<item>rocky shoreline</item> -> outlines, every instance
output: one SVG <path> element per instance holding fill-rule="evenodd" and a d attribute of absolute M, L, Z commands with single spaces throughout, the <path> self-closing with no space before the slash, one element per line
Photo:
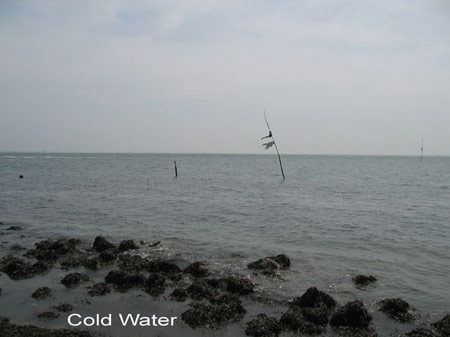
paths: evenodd
<path fill-rule="evenodd" d="M 187 303 L 187 310 L 183 311 L 180 318 L 188 329 L 220 330 L 229 325 L 239 323 L 243 334 L 254 337 L 275 337 L 284 333 L 301 335 L 377 336 L 372 315 L 361 300 L 355 300 L 340 304 L 328 293 L 312 286 L 301 295 L 284 303 L 285 310 L 279 314 L 264 312 L 249 315 L 247 304 L 257 300 L 258 287 L 248 276 L 225 272 L 218 275 L 212 271 L 208 261 L 186 261 L 182 263 L 171 259 L 148 255 L 144 256 L 139 253 L 144 249 L 160 247 L 161 242 L 147 243 L 137 240 L 124 240 L 118 243 L 114 243 L 101 236 L 96 236 L 86 248 L 81 248 L 81 240 L 74 238 L 49 239 L 36 242 L 34 248 L 27 249 L 16 244 L 0 259 L 0 280 L 6 277 L 15 281 L 29 279 L 49 273 L 53 269 L 65 270 L 65 275 L 59 281 L 68 291 L 85 288 L 85 298 L 106 297 L 116 293 L 124 294 L 135 289 L 154 299 L 166 294 L 173 307 L 182 302 Z M 412 324 L 412 329 L 403 335 L 411 337 L 450 337 L 450 314 L 428 325 L 421 324 L 414 325 L 415 317 L 413 308 L 401 298 L 388 298 L 379 300 L 377 311 L 402 324 Z M 10 321 L 13 317 L 2 317 L 0 321 L 0 336 L 95 336 L 97 332 L 71 329 L 51 329 L 28 325 L 17 325 Z M 282 254 L 262 258 L 247 265 L 249 273 L 256 273 L 278 282 L 284 271 L 292 267 L 289 257 Z M 72 303 L 62 303 L 52 309 L 36 313 L 38 319 L 47 322 L 73 311 Z M 52 288 L 39 286 L 30 296 L 41 303 L 52 296 Z M 357 275 L 352 279 L 356 287 L 363 287 L 378 281 L 374 275 Z M 86 272 L 95 274 L 103 280 L 95 283 Z M 9 226 L 6 231 L 20 231 L 20 226 Z M 0 288 L 0 306 L 3 292 Z"/>

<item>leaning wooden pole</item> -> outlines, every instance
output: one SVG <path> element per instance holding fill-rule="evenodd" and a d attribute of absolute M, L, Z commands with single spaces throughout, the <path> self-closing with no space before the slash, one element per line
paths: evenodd
<path fill-rule="evenodd" d="M 272 136 L 271 137 L 277 152 L 278 157 L 281 171 L 282 176 L 283 180 L 285 180 L 285 176 L 283 168 L 280 154 L 274 138 L 269 125 L 265 112 L 264 111 L 264 116 L 268 129 Z"/>

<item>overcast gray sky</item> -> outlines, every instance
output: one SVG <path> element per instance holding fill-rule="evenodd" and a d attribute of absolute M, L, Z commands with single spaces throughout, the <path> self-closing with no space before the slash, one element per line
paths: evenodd
<path fill-rule="evenodd" d="M 0 151 L 155 152 L 265 153 L 259 139 L 268 132 L 262 115 L 265 108 L 280 150 L 284 153 L 316 154 L 418 154 L 422 136 L 427 154 L 450 155 L 450 0 L 294 0 L 238 0 L 212 1 L 188 0 L 122 1 L 0 0 Z"/>

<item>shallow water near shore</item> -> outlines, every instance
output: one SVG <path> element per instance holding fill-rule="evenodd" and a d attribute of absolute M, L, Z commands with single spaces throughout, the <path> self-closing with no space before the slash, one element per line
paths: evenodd
<path fill-rule="evenodd" d="M 301 295 L 310 285 L 326 290 L 342 304 L 353 299 L 361 299 L 376 316 L 377 301 L 390 297 L 401 297 L 414 306 L 424 322 L 438 318 L 450 311 L 450 292 L 448 288 L 448 276 L 450 272 L 450 157 L 426 157 L 422 163 L 417 157 L 334 156 L 282 156 L 287 180 L 281 181 L 277 158 L 269 155 L 110 154 L 65 154 L 1 153 L 0 158 L 0 221 L 21 226 L 24 230 L 1 236 L 2 256 L 16 243 L 29 248 L 37 241 L 57 237 L 77 237 L 88 241 L 97 235 L 103 235 L 114 241 L 130 238 L 163 242 L 163 247 L 157 254 L 191 261 L 208 259 L 218 273 L 226 270 L 248 275 L 247 263 L 265 256 L 285 253 L 291 258 L 291 270 L 282 273 L 284 281 L 252 276 L 261 289 L 276 298 L 287 299 Z M 20 322 L 37 324 L 25 296 L 7 293 L 0 305 Z M 26 281 L 2 281 L 2 288 L 6 289 L 18 282 L 33 289 L 51 280 L 57 284 L 61 276 L 56 270 L 49 275 Z M 363 289 L 356 288 L 350 278 L 360 273 L 377 275 L 378 282 Z M 177 303 L 155 301 L 149 310 L 168 316 Z M 127 306 L 145 315 L 146 303 L 139 304 L 140 293 L 135 293 L 137 300 L 129 301 Z M 94 301 L 85 312 L 100 310 L 112 297 Z M 235 334 L 232 325 L 216 335 Z M 259 307 L 250 309 L 245 321 L 259 312 Z M 179 177 L 174 179 L 173 160 L 177 161 Z M 274 305 L 274 310 L 281 312 L 283 305 Z M 386 328 L 392 324 L 385 319 Z"/>

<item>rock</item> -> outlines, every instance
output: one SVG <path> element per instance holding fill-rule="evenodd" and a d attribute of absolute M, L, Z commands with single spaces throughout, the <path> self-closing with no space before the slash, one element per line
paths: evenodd
<path fill-rule="evenodd" d="M 115 261 L 117 259 L 117 255 L 114 250 L 104 250 L 106 251 L 102 251 L 99 255 L 99 258 L 102 262 L 107 263 Z"/>
<path fill-rule="evenodd" d="M 106 283 L 100 282 L 101 283 L 97 283 L 90 287 L 88 287 L 88 294 L 91 296 L 105 296 L 105 295 L 110 293 L 111 291 L 110 287 Z"/>
<path fill-rule="evenodd" d="M 6 230 L 13 231 L 17 231 L 22 230 L 22 227 L 18 226 L 13 225 L 15 226 L 11 226 L 7 228 L 6 229 Z"/>
<path fill-rule="evenodd" d="M 21 326 L 10 323 L 7 318 L 0 317 L 0 336 L 19 337 L 90 337 L 92 336 L 89 332 L 80 330 L 58 329 L 52 329 L 42 328 L 30 325 Z"/>
<path fill-rule="evenodd" d="M 264 275 L 272 277 L 277 276 L 280 269 L 280 264 L 270 257 L 267 257 L 253 262 L 249 264 L 248 263 L 248 268 L 254 270 L 261 271 Z"/>
<path fill-rule="evenodd" d="M 77 273 L 71 273 L 67 275 L 60 281 L 65 287 L 69 288 L 73 288 L 78 286 L 83 283 L 87 282 L 89 279 L 88 275 Z"/>
<path fill-rule="evenodd" d="M 390 299 L 386 299 L 379 302 L 381 306 L 379 310 L 387 315 L 391 318 L 401 322 L 409 322 L 414 320 L 414 316 L 408 312 L 411 308 L 409 304 L 405 301 L 399 298 L 392 298 Z"/>
<path fill-rule="evenodd" d="M 165 289 L 165 277 L 160 274 L 153 273 L 155 274 L 150 274 L 145 283 L 145 291 L 153 296 L 158 296 L 164 293 Z"/>
<path fill-rule="evenodd" d="M 156 259 L 151 260 L 148 265 L 147 267 L 147 271 L 151 273 L 176 273 L 181 272 L 180 268 L 172 261 L 158 258 L 154 258 Z"/>
<path fill-rule="evenodd" d="M 186 290 L 182 288 L 176 288 L 170 295 L 170 299 L 171 299 L 178 302 L 184 302 L 188 296 L 188 294 Z"/>
<path fill-rule="evenodd" d="M 57 318 L 61 315 L 59 313 L 51 311 L 45 311 L 47 312 L 43 312 L 37 315 L 38 317 L 39 318 L 45 320 L 52 320 Z"/>
<path fill-rule="evenodd" d="M 411 337 L 437 337 L 437 335 L 432 331 L 428 329 L 422 328 L 416 328 L 411 331 L 405 334 L 406 336 Z"/>
<path fill-rule="evenodd" d="M 246 335 L 254 337 L 276 337 L 280 334 L 282 330 L 282 326 L 277 319 L 268 316 L 264 314 L 259 314 L 256 318 L 248 322 L 245 332 Z"/>
<path fill-rule="evenodd" d="M 81 243 L 81 240 L 77 238 L 72 238 L 68 239 L 68 240 L 71 245 L 75 246 Z"/>
<path fill-rule="evenodd" d="M 123 240 L 119 245 L 118 250 L 121 252 L 138 249 L 142 248 L 142 244 L 139 241 L 135 240 Z"/>
<path fill-rule="evenodd" d="M 33 266 L 35 274 L 43 274 L 51 270 L 52 266 L 46 262 L 44 261 L 37 261 Z"/>
<path fill-rule="evenodd" d="M 30 296 L 36 299 L 42 300 L 47 298 L 51 296 L 51 289 L 47 287 L 41 287 L 39 288 Z"/>
<path fill-rule="evenodd" d="M 268 257 L 263 258 L 248 264 L 249 269 L 261 271 L 264 275 L 269 276 L 276 276 L 278 271 L 284 269 L 288 269 L 290 266 L 290 259 L 284 254 L 280 254 L 280 255 Z"/>
<path fill-rule="evenodd" d="M 218 293 L 217 289 L 212 286 L 211 285 L 208 281 L 202 279 L 196 281 L 189 286 L 186 290 L 188 294 L 192 299 L 197 300 L 209 299 L 217 295 Z"/>
<path fill-rule="evenodd" d="M 123 271 L 113 270 L 108 273 L 105 277 L 105 282 L 111 284 L 115 285 L 118 289 L 122 290 L 126 290 L 135 287 L 143 287 L 146 281 L 145 277 L 141 274 L 130 274 Z"/>
<path fill-rule="evenodd" d="M 204 277 L 209 275 L 209 265 L 207 262 L 203 261 L 199 261 L 191 264 L 186 267 L 183 271 L 183 272 L 191 275 L 195 277 Z"/>
<path fill-rule="evenodd" d="M 76 245 L 78 243 L 77 239 L 61 239 L 54 241 L 50 240 L 46 240 L 39 242 L 35 244 L 36 249 L 32 249 L 27 251 L 25 255 L 27 257 L 31 257 L 49 263 L 53 263 L 57 261 L 60 257 L 71 254 L 78 254 L 81 252 L 77 250 Z"/>
<path fill-rule="evenodd" d="M 79 267 L 85 264 L 87 258 L 85 257 L 87 256 L 70 256 L 60 263 L 61 268 L 67 270 Z"/>
<path fill-rule="evenodd" d="M 372 318 L 366 309 L 361 301 L 355 300 L 356 301 L 349 302 L 345 305 L 337 310 L 330 320 L 330 325 L 336 327 L 346 327 L 363 328 L 367 328 Z"/>
<path fill-rule="evenodd" d="M 92 270 L 98 270 L 102 268 L 102 263 L 100 259 L 101 258 L 95 257 L 94 258 L 86 259 L 83 264 L 85 268 Z"/>
<path fill-rule="evenodd" d="M 280 317 L 280 322 L 284 329 L 293 331 L 299 333 L 312 335 L 324 333 L 325 329 L 322 325 L 317 325 L 307 320 L 303 314 L 302 308 L 298 307 L 291 308 L 285 313 Z M 325 314 L 325 325 L 328 320 Z M 323 319 L 319 320 L 323 325 Z M 311 309 L 310 307 L 306 309 Z"/>
<path fill-rule="evenodd" d="M 94 240 L 93 244 L 93 248 L 98 252 L 100 252 L 108 250 L 114 250 L 116 249 L 115 245 L 108 241 L 108 240 L 101 236 L 97 236 Z"/>
<path fill-rule="evenodd" d="M 291 263 L 289 258 L 284 254 L 280 254 L 271 258 L 273 259 L 280 264 L 281 269 L 287 269 L 289 268 Z"/>
<path fill-rule="evenodd" d="M 12 246 L 11 245 L 10 250 L 18 252 L 18 251 L 22 251 L 27 249 L 17 244 L 16 244 Z"/>
<path fill-rule="evenodd" d="M 311 287 L 300 297 L 294 298 L 291 302 L 291 306 L 297 306 L 305 308 L 310 307 L 326 308 L 326 310 L 330 311 L 336 306 L 337 302 L 328 294 L 324 292 L 319 290 L 315 287 Z"/>
<path fill-rule="evenodd" d="M 41 274 L 49 271 L 51 267 L 47 264 L 39 261 L 34 264 L 30 264 L 30 263 L 23 260 L 15 257 L 11 255 L 5 255 L 0 263 L 0 270 L 8 275 L 11 279 L 16 280 L 31 278 L 37 274 Z"/>
<path fill-rule="evenodd" d="M 191 308 L 182 314 L 182 320 L 192 328 L 204 327 L 207 328 L 216 329 L 229 323 L 236 322 L 242 319 L 246 311 L 239 302 L 235 302 L 231 303 L 224 303 L 216 305 L 210 305 L 198 303 L 191 304 Z"/>
<path fill-rule="evenodd" d="M 440 320 L 431 324 L 431 326 L 441 333 L 443 337 L 444 336 L 446 337 L 450 336 L 450 315 L 447 315 Z"/>
<path fill-rule="evenodd" d="M 123 255 L 119 255 L 119 267 L 121 270 L 126 271 L 130 273 L 139 273 L 143 271 L 147 271 L 149 269 L 151 261 L 138 255 L 134 255 L 127 254 Z"/>
<path fill-rule="evenodd" d="M 235 294 L 228 294 L 224 293 L 226 294 L 219 294 L 210 298 L 209 301 L 213 304 L 229 304 L 237 302 L 237 303 L 241 303 L 239 299 L 239 295 Z"/>
<path fill-rule="evenodd" d="M 326 325 L 328 322 L 328 310 L 322 306 L 320 307 L 309 307 L 301 308 L 301 312 L 306 321 L 318 325 Z"/>
<path fill-rule="evenodd" d="M 358 275 L 352 278 L 352 279 L 355 284 L 355 285 L 360 286 L 367 286 L 367 285 L 376 281 L 377 281 L 377 278 L 375 276 L 371 275 Z"/>
<path fill-rule="evenodd" d="M 60 304 L 55 308 L 58 312 L 65 313 L 73 311 L 73 305 L 69 304 Z"/>
<path fill-rule="evenodd" d="M 248 279 L 243 277 L 231 276 L 230 276 L 223 279 L 227 286 L 226 285 L 226 290 L 229 292 L 238 294 L 242 295 L 246 295 L 252 293 L 254 289 L 255 285 Z"/>

